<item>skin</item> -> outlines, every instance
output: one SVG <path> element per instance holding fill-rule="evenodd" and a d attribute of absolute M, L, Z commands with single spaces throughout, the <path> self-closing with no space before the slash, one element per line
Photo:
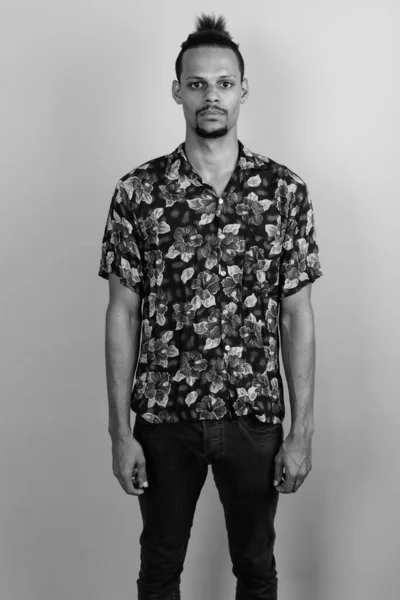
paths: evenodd
<path fill-rule="evenodd" d="M 222 194 L 238 161 L 238 147 L 237 126 L 241 105 L 247 100 L 249 89 L 247 79 L 242 81 L 236 54 L 230 48 L 200 47 L 188 50 L 184 53 L 181 79 L 172 83 L 172 96 L 176 103 L 182 106 L 186 125 L 185 149 L 189 162 L 206 183 L 213 185 L 218 194 Z M 106 348 L 106 363 L 109 401 L 109 432 L 112 440 L 113 472 L 127 494 L 141 495 L 148 485 L 145 458 L 141 444 L 132 436 L 130 424 L 130 391 L 132 387 L 134 370 L 137 360 L 139 334 L 141 322 L 141 297 L 121 283 L 113 273 L 110 277 L 110 303 L 107 311 Z M 289 389 L 292 417 L 291 427 L 275 458 L 275 487 L 281 493 L 294 493 L 299 489 L 311 469 L 311 443 L 314 430 L 313 405 L 315 362 L 315 345 L 313 311 L 311 304 L 311 285 L 307 285 L 298 292 L 280 301 L 280 325 L 282 356 Z M 216 115 L 206 116 L 205 110 L 217 111 Z"/>
<path fill-rule="evenodd" d="M 311 293 L 312 285 L 308 284 L 296 293 L 284 298 L 280 302 L 279 324 L 283 364 L 288 385 L 291 408 L 291 427 L 275 458 L 275 469 L 274 484 L 280 493 L 295 493 L 303 483 L 312 468 L 312 438 L 314 431 L 313 407 L 316 351 L 315 344 L 314 315 L 311 303 Z"/>
<path fill-rule="evenodd" d="M 205 182 L 215 186 L 217 193 L 221 195 L 237 164 L 238 152 L 237 124 L 241 106 L 248 99 L 249 89 L 247 79 L 242 82 L 238 61 L 234 52 L 230 48 L 208 47 L 198 47 L 186 51 L 183 55 L 181 81 L 174 80 L 172 84 L 172 96 L 177 104 L 182 105 L 186 126 L 185 149 L 189 161 Z M 206 115 L 205 110 L 218 111 L 212 115 Z"/>

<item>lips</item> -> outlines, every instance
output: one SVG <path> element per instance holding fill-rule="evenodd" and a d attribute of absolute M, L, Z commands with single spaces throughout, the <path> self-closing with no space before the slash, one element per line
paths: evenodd
<path fill-rule="evenodd" d="M 207 110 L 202 112 L 201 115 L 207 115 L 205 116 L 212 115 L 220 115 L 224 114 L 220 111 L 215 111 Z"/>

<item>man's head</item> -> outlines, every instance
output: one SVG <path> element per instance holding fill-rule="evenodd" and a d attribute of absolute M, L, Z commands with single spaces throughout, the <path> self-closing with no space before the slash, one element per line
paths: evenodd
<path fill-rule="evenodd" d="M 205 138 L 215 138 L 224 136 L 235 126 L 240 112 L 240 105 L 246 100 L 248 93 L 248 84 L 244 76 L 244 62 L 237 44 L 232 39 L 225 27 L 226 23 L 223 17 L 218 18 L 202 15 L 197 22 L 197 30 L 188 36 L 187 40 L 183 43 L 175 65 L 177 79 L 173 82 L 172 93 L 175 100 L 178 104 L 182 104 L 187 126 L 199 136 Z"/>

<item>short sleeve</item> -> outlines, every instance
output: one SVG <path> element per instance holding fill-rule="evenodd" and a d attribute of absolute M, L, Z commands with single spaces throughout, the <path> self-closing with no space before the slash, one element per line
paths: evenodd
<path fill-rule="evenodd" d="M 141 237 L 137 219 L 134 213 L 133 203 L 124 185 L 123 181 L 119 180 L 115 188 L 111 201 L 108 213 L 102 241 L 100 265 L 98 275 L 108 280 L 110 272 L 116 274 L 123 284 L 142 296 L 144 275 Z"/>
<path fill-rule="evenodd" d="M 287 225 L 284 235 L 279 274 L 279 288 L 278 297 L 282 299 L 299 291 L 306 285 L 313 282 L 323 275 L 319 258 L 319 250 L 316 240 L 315 222 L 313 204 L 306 184 L 295 175 L 288 188 L 289 195 L 292 199 L 288 212 Z"/>

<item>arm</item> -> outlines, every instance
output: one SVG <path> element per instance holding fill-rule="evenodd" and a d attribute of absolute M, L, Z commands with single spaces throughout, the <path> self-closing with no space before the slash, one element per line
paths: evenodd
<path fill-rule="evenodd" d="M 138 485 L 144 483 L 147 479 L 143 452 L 140 444 L 132 435 L 130 420 L 130 407 L 132 386 L 138 358 L 138 352 L 142 319 L 141 314 L 141 296 L 122 284 L 117 275 L 110 273 L 109 278 L 110 300 L 106 315 L 106 332 L 105 345 L 107 386 L 109 410 L 109 425 L 108 430 L 112 441 L 113 463 L 113 472 L 126 492 L 132 494 L 137 495 L 144 492 L 133 487 L 132 480 L 136 464 L 138 473 Z"/>
<path fill-rule="evenodd" d="M 109 280 L 110 299 L 106 315 L 106 338 L 105 342 L 107 387 L 109 406 L 109 432 L 111 436 L 131 436 L 130 409 L 132 386 L 137 364 L 141 325 L 141 297 L 126 286 L 121 285 L 120 280 L 115 274 L 110 273 Z"/>
<path fill-rule="evenodd" d="M 315 345 L 314 316 L 311 304 L 311 284 L 307 284 L 300 291 L 281 300 L 281 309 L 279 319 L 281 338 L 282 356 L 290 397 L 292 423 L 290 431 L 281 448 L 276 458 L 275 480 L 281 481 L 283 468 L 285 467 L 285 482 L 277 487 L 278 491 L 289 493 L 297 491 L 311 469 L 311 444 L 314 427 L 313 405 L 315 370 Z"/>
<path fill-rule="evenodd" d="M 309 283 L 300 291 L 281 300 L 281 309 L 279 318 L 281 337 L 282 356 L 289 392 L 291 408 L 291 433 L 311 439 L 314 429 L 313 402 L 314 392 L 316 347 L 315 346 L 314 315 L 311 303 L 311 287 Z"/>

